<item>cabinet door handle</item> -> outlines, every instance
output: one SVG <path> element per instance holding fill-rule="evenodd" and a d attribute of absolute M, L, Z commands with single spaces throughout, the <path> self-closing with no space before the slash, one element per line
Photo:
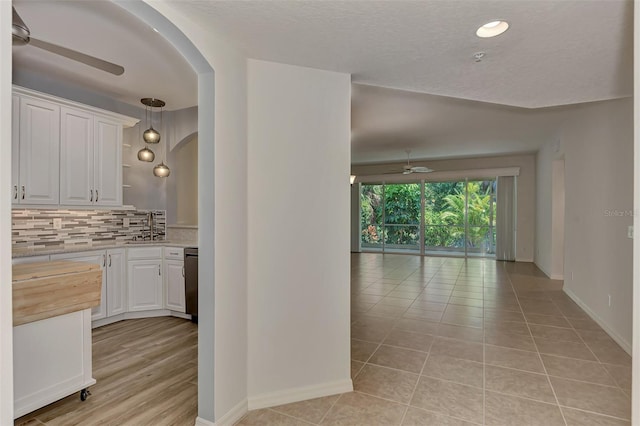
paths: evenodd
<path fill-rule="evenodd" d="M 98 202 L 99 198 L 99 194 L 97 188 L 95 191 L 96 198 L 95 201 Z"/>
<path fill-rule="evenodd" d="M 108 265 L 110 268 L 112 264 L 111 261 L 111 254 L 109 254 L 108 257 Z"/>
<path fill-rule="evenodd" d="M 22 195 L 21 197 L 24 201 L 25 197 L 25 187 L 23 184 L 21 188 L 22 190 Z"/>
<path fill-rule="evenodd" d="M 185 275 L 185 268 L 186 267 L 182 266 L 182 276 L 184 279 Z"/>
<path fill-rule="evenodd" d="M 90 202 L 93 202 L 93 191 L 91 188 L 90 193 Z"/>
<path fill-rule="evenodd" d="M 158 265 L 158 273 L 160 277 L 161 274 L 161 265 Z"/>
<path fill-rule="evenodd" d="M 14 200 L 17 200 L 18 196 L 18 186 L 16 185 L 14 185 Z"/>
<path fill-rule="evenodd" d="M 106 265 L 106 255 L 104 254 L 102 255 L 103 259 L 103 267 L 107 266 Z"/>

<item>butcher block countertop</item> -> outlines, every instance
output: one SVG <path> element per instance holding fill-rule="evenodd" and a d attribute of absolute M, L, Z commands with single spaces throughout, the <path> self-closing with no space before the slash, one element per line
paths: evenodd
<path fill-rule="evenodd" d="M 51 261 L 13 265 L 13 325 L 16 326 L 90 308 L 100 304 L 102 277 L 102 271 L 99 265 L 73 261 Z"/>

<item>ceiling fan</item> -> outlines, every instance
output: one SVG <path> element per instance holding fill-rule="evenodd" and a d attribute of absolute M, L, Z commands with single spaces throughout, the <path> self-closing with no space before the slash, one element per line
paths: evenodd
<path fill-rule="evenodd" d="M 411 151 L 410 150 L 406 150 L 407 156 L 407 164 L 403 166 L 403 170 L 401 174 L 406 175 L 414 173 L 426 173 L 433 172 L 434 170 L 424 166 L 412 166 L 410 162 L 410 155 Z"/>
<path fill-rule="evenodd" d="M 50 52 L 101 70 L 118 76 L 124 74 L 124 68 L 121 66 L 89 55 L 70 49 L 54 44 L 50 43 L 31 37 L 30 30 L 18 14 L 14 6 L 13 9 L 12 36 L 12 43 L 14 46 L 31 45 Z"/>

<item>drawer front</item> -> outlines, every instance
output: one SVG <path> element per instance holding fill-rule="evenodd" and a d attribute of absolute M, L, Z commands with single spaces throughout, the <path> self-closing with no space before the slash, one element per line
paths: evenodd
<path fill-rule="evenodd" d="M 164 258 L 167 259 L 183 260 L 184 254 L 184 249 L 180 247 L 165 247 L 164 250 Z"/>
<path fill-rule="evenodd" d="M 141 259 L 162 259 L 162 247 L 156 247 L 146 247 L 128 248 L 127 251 L 128 251 L 127 258 L 128 260 Z"/>

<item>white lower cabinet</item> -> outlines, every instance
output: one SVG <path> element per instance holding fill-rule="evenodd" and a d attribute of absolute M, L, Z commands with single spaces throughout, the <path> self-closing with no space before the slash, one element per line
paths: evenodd
<path fill-rule="evenodd" d="M 175 260 L 165 259 L 165 278 L 166 282 L 165 289 L 165 304 L 167 309 L 178 312 L 184 313 L 186 309 L 185 304 L 185 291 L 184 268 L 184 262 L 180 260 Z"/>
<path fill-rule="evenodd" d="M 109 250 L 52 255 L 50 260 L 72 260 L 100 265 L 103 271 L 101 301 L 99 306 L 92 308 L 92 321 L 98 320 L 122 313 L 126 312 L 125 257 L 125 249 L 111 249 Z"/>
<path fill-rule="evenodd" d="M 164 277 L 165 281 L 164 285 L 165 293 L 165 308 L 175 312 L 186 313 L 185 290 L 184 255 L 184 249 L 179 247 L 164 247 Z"/>
<path fill-rule="evenodd" d="M 113 249 L 107 251 L 107 293 L 106 297 L 107 303 L 107 316 L 112 316 L 125 313 L 127 309 L 126 260 L 125 249 Z"/>
<path fill-rule="evenodd" d="M 141 311 L 159 309 L 164 309 L 162 266 L 162 247 L 149 247 L 147 248 L 130 248 L 128 252 L 127 266 L 128 304 L 128 311 Z"/>
<path fill-rule="evenodd" d="M 93 327 L 107 324 L 115 320 L 140 317 L 141 314 L 126 315 L 130 312 L 155 311 L 153 315 L 162 314 L 167 315 L 171 312 L 184 314 L 186 310 L 183 248 L 177 247 L 147 246 L 149 247 L 133 247 L 39 256 L 35 256 L 11 259 L 13 264 L 39 261 L 72 260 L 100 265 L 103 272 L 101 304 L 91 310 L 91 320 L 96 322 Z"/>

